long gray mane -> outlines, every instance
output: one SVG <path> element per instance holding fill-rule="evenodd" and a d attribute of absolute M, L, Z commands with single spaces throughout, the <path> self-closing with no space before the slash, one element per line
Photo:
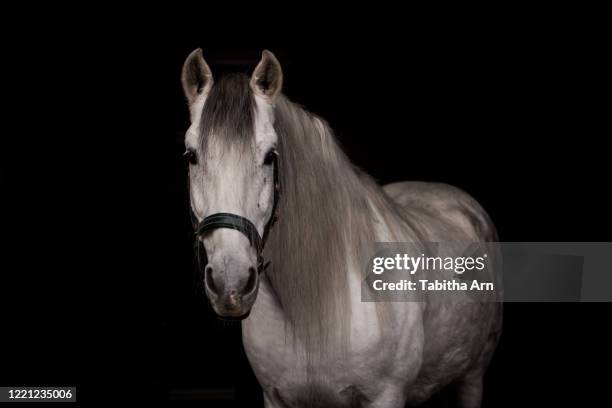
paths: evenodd
<path fill-rule="evenodd" d="M 294 332 L 307 349 L 315 353 L 324 352 L 332 342 L 345 345 L 350 319 L 348 276 L 350 270 L 359 271 L 366 267 L 369 257 L 373 255 L 373 245 L 376 239 L 376 220 L 396 228 L 394 241 L 412 241 L 416 239 L 414 226 L 371 178 L 352 165 L 337 143 L 330 127 L 324 120 L 308 112 L 281 95 L 276 100 L 275 115 L 275 126 L 279 139 L 280 177 L 282 196 L 279 206 L 279 222 L 272 231 L 265 256 L 273 262 L 267 275 L 292 326 Z"/>

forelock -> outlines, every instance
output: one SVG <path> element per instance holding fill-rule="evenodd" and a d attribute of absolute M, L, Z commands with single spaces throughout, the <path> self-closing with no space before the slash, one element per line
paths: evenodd
<path fill-rule="evenodd" d="M 254 139 L 254 119 L 256 106 L 254 96 L 249 84 L 249 78 L 243 74 L 227 74 L 215 83 L 207 96 L 201 115 L 200 126 L 200 140 L 202 151 L 206 150 L 208 143 L 211 138 L 228 146 L 245 146 L 251 144 Z"/>

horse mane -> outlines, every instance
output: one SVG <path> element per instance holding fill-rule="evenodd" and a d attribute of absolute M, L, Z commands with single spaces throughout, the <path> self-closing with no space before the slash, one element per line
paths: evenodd
<path fill-rule="evenodd" d="M 403 242 L 416 240 L 409 222 L 403 213 L 371 178 L 353 166 L 336 141 L 332 131 L 326 121 L 291 102 L 280 94 L 275 102 L 275 129 L 278 135 L 279 173 L 282 195 L 278 206 L 279 221 L 272 230 L 266 249 L 266 258 L 272 261 L 267 276 L 290 323 L 294 335 L 306 348 L 307 352 L 322 353 L 334 342 L 346 349 L 350 324 L 350 312 L 348 279 L 350 271 L 363 271 L 372 253 L 377 236 L 374 209 L 386 226 L 398 226 L 395 240 Z M 384 309 L 387 305 L 377 304 L 378 309 Z"/>

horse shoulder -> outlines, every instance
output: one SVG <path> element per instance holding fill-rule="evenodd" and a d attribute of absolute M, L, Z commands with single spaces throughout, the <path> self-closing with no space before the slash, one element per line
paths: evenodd
<path fill-rule="evenodd" d="M 438 219 L 442 219 L 467 233 L 472 237 L 484 241 L 497 241 L 496 230 L 488 215 L 478 202 L 468 194 L 456 187 L 442 183 L 416 182 L 397 182 L 383 186 L 384 192 L 399 205 L 407 210 L 413 210 L 425 212 L 430 214 Z"/>

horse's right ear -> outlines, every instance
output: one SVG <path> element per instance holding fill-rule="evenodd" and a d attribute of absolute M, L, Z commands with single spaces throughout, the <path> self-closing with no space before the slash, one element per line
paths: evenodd
<path fill-rule="evenodd" d="M 198 96 L 203 95 L 209 92 L 213 83 L 213 77 L 210 69 L 203 57 L 202 50 L 198 48 L 190 53 L 184 63 L 182 71 L 181 79 L 184 92 L 189 104 L 191 104 L 196 100 Z"/>

